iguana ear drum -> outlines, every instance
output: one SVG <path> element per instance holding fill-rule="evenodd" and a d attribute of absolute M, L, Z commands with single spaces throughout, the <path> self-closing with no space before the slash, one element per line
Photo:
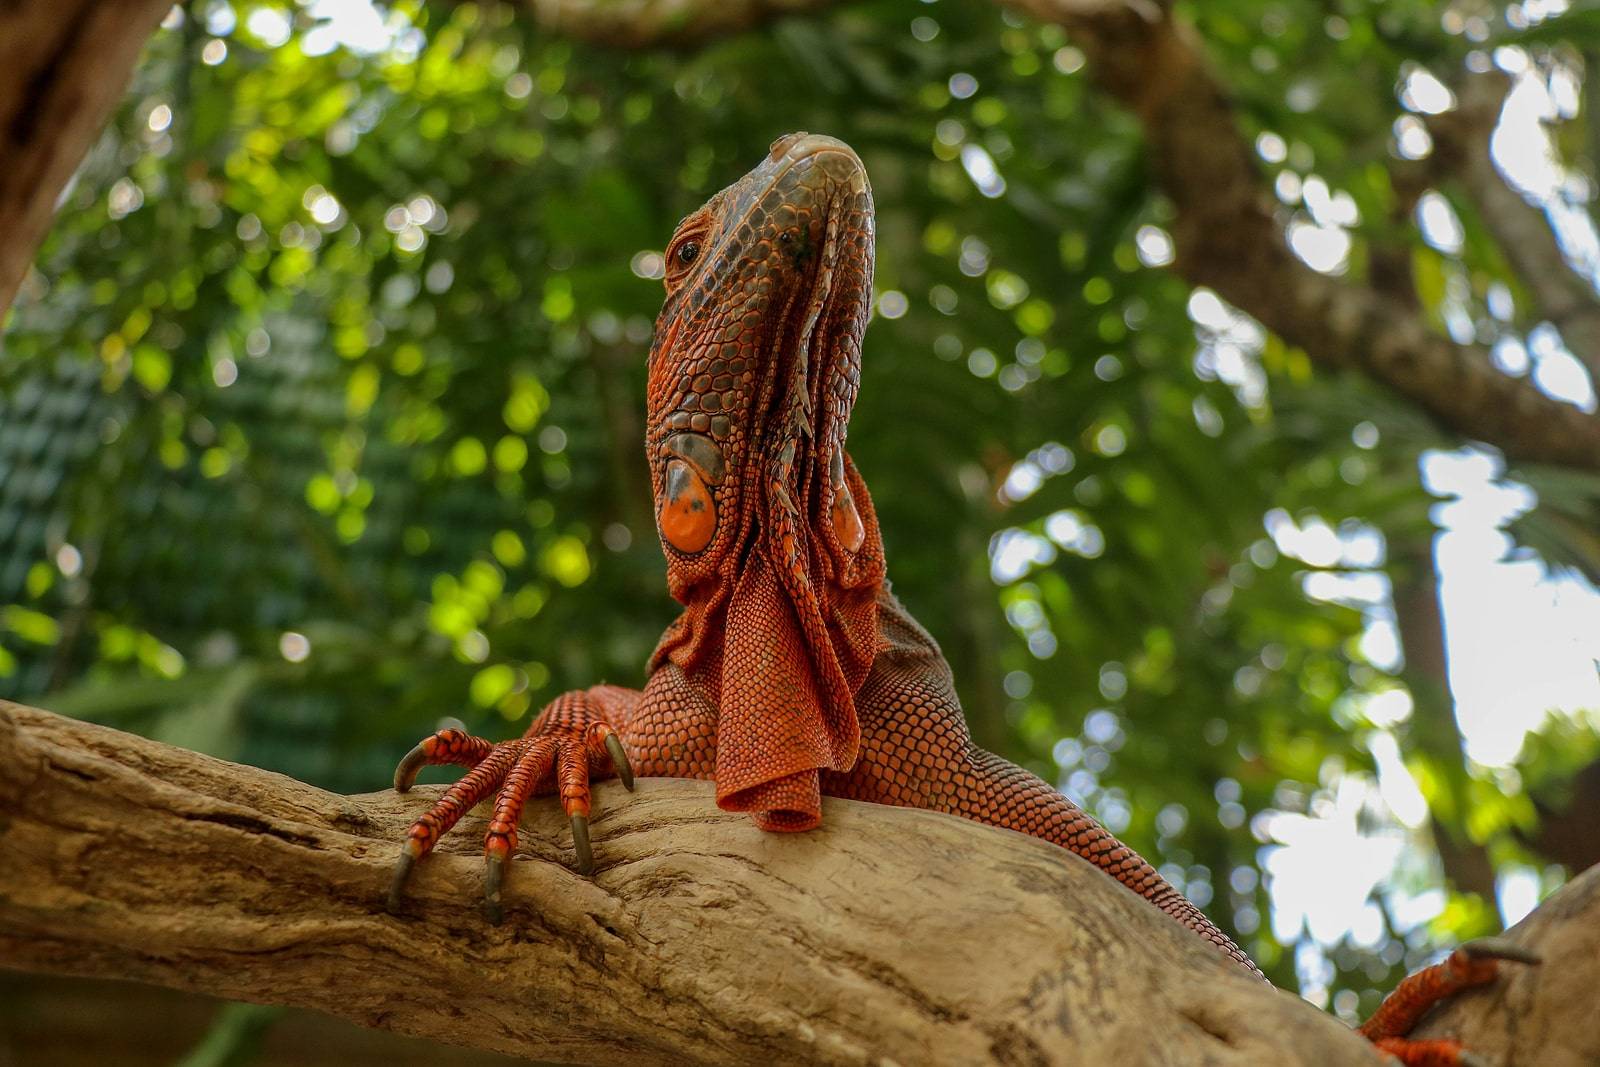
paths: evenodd
<path fill-rule="evenodd" d="M 709 544 L 715 532 L 717 521 L 715 504 L 702 479 L 687 462 L 675 459 L 667 464 L 663 497 L 658 514 L 658 525 L 662 535 L 672 546 L 685 553 L 698 553 Z"/>

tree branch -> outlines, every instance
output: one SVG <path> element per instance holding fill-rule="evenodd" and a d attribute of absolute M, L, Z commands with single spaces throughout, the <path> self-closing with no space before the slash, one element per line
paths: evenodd
<path fill-rule="evenodd" d="M 469 817 L 419 869 L 402 916 L 386 915 L 379 900 L 403 829 L 434 794 L 339 797 L 288 779 L 21 706 L 0 703 L 0 960 L 12 968 L 132 979 L 251 1001 L 315 1008 L 371 1026 L 544 1060 L 658 1062 L 1071 1062 L 1269 1064 L 1376 1064 L 1376 1056 L 1351 1031 L 1292 996 L 1257 982 L 1090 865 L 1047 843 L 938 814 L 828 800 L 823 830 L 776 836 L 715 808 L 708 783 L 647 779 L 634 797 L 610 783 L 597 790 L 597 877 L 579 878 L 563 866 L 569 848 L 555 804 L 534 803 L 506 894 L 507 923 L 491 927 L 480 914 L 482 819 Z M 1497 1055 L 1515 1033 L 1525 1062 L 1558 1063 L 1563 1046 L 1600 1054 L 1582 997 L 1600 975 L 1600 875 L 1566 889 L 1560 924 L 1531 922 L 1520 939 L 1541 950 L 1565 938 L 1571 971 L 1513 976 L 1503 989 L 1453 1006 L 1447 1023 L 1505 1002 L 1550 1018 L 1539 1031 L 1484 1028 L 1479 1048 Z"/>
<path fill-rule="evenodd" d="M 1422 407 L 1449 431 L 1497 446 L 1512 460 L 1553 463 L 1600 470 L 1600 419 L 1544 395 L 1529 382 L 1496 371 L 1483 348 L 1458 345 L 1432 331 L 1402 301 L 1389 294 L 1313 271 L 1292 253 L 1222 84 L 1213 75 L 1192 32 L 1155 3 L 1087 3 L 1083 0 L 1001 0 L 1011 7 L 1064 27 L 1084 49 L 1099 85 L 1136 114 L 1145 129 L 1156 179 L 1178 211 L 1174 232 L 1177 271 L 1191 283 L 1210 287 L 1326 367 L 1358 369 Z"/>
<path fill-rule="evenodd" d="M 785 16 L 812 13 L 837 5 L 838 0 L 520 0 L 540 26 L 554 33 L 602 46 L 633 50 L 697 45 L 755 28 Z"/>
<path fill-rule="evenodd" d="M 1534 301 L 1534 313 L 1555 325 L 1569 348 L 1600 384 L 1600 300 L 1592 286 L 1572 269 L 1543 210 L 1528 201 L 1505 181 L 1492 160 L 1491 142 L 1509 86 L 1509 78 L 1497 71 L 1463 77 L 1456 85 L 1457 108 L 1430 118 L 1426 124 L 1434 141 L 1436 161 L 1433 171 L 1456 178 Z"/>
<path fill-rule="evenodd" d="M 54 217 L 58 196 L 119 103 L 144 43 L 171 6 L 171 0 L 56 0 L 0 4 L 0 175 L 0 319 L 13 298 Z"/>

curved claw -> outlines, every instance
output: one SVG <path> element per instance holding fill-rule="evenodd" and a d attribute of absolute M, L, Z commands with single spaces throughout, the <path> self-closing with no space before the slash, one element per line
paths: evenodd
<path fill-rule="evenodd" d="M 1495 937 L 1487 937 L 1468 941 L 1459 946 L 1459 950 L 1472 959 L 1501 959 L 1533 965 L 1542 963 L 1542 956 L 1533 950 L 1517 944 L 1508 939 Z"/>
<path fill-rule="evenodd" d="M 634 791 L 634 777 L 632 768 L 620 739 L 613 731 L 605 736 L 604 743 L 612 762 L 613 766 L 627 791 Z"/>
<path fill-rule="evenodd" d="M 409 840 L 402 847 L 394 869 L 386 901 L 386 909 L 392 914 L 397 914 L 400 908 L 405 884 L 419 856 L 419 852 Z"/>
<path fill-rule="evenodd" d="M 491 853 L 486 858 L 485 881 L 485 908 L 490 922 L 495 925 L 500 925 L 504 916 L 501 901 L 501 888 L 504 875 L 505 857 Z"/>
<path fill-rule="evenodd" d="M 422 768 L 427 765 L 428 756 L 423 743 L 419 743 L 410 750 L 397 766 L 394 774 L 393 785 L 396 792 L 403 793 L 408 792 Z"/>
<path fill-rule="evenodd" d="M 593 873 L 594 863 L 590 841 L 587 815 L 573 813 L 570 819 L 575 852 L 577 856 L 576 870 L 581 874 L 588 875 Z"/>

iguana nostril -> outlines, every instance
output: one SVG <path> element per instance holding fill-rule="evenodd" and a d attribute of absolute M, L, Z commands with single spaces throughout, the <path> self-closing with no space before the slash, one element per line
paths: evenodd
<path fill-rule="evenodd" d="M 727 465 L 722 448 L 709 438 L 691 433 L 678 433 L 668 438 L 664 445 L 665 451 L 685 460 L 709 485 L 719 485 L 725 480 Z M 706 399 L 718 398 L 716 394 L 710 394 Z"/>
<path fill-rule="evenodd" d="M 773 142 L 769 151 L 769 159 L 775 162 L 781 158 L 792 146 L 809 134 L 803 130 L 779 137 Z"/>

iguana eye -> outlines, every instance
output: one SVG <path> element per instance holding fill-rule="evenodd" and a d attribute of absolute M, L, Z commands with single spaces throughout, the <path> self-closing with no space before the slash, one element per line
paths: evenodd
<path fill-rule="evenodd" d="M 682 284 L 701 255 L 708 228 L 707 220 L 703 218 L 688 220 L 681 225 L 673 242 L 669 243 L 664 278 L 669 294 Z"/>

